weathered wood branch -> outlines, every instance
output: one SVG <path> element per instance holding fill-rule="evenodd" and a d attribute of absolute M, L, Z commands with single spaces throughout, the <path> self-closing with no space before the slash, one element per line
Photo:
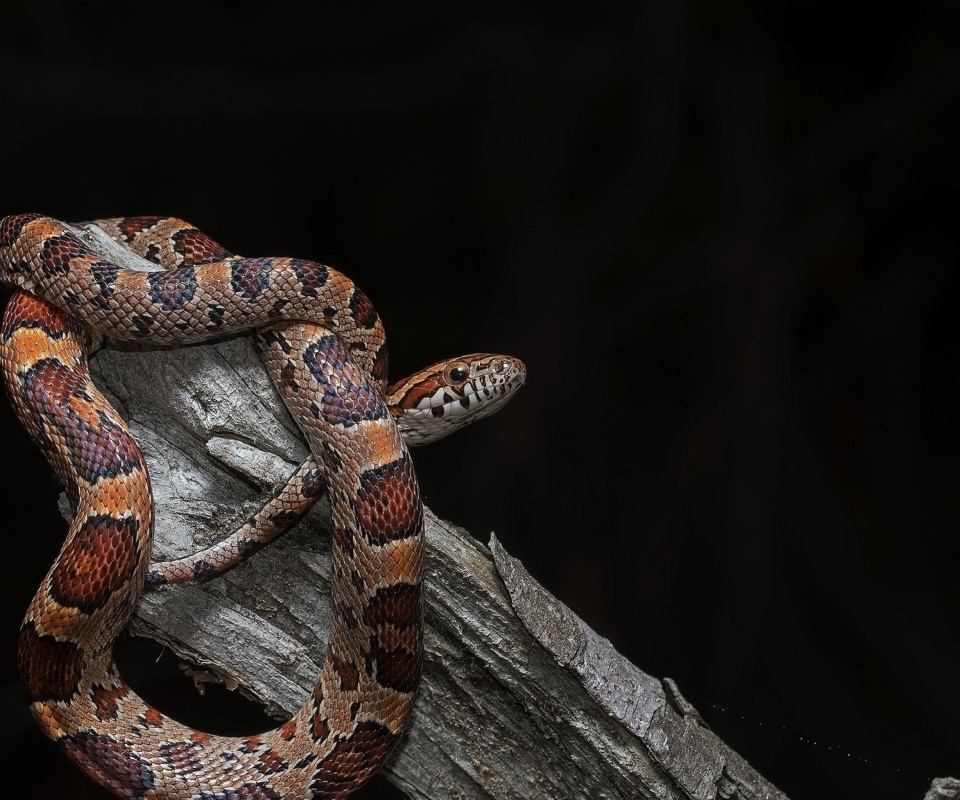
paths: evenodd
<path fill-rule="evenodd" d="M 486 547 L 458 527 L 427 512 L 425 673 L 410 729 L 383 774 L 413 798 L 608 798 L 786 798 L 703 724 L 669 679 L 661 681 L 643 673 L 535 582 L 494 536 Z M 243 339 L 180 349 L 106 348 L 93 358 L 95 380 L 130 423 L 149 461 L 159 518 L 153 560 L 187 554 L 234 530 L 307 454 L 295 427 L 250 345 Z M 258 701 L 279 720 L 288 717 L 307 697 L 320 670 L 329 622 L 329 506 L 321 501 L 302 524 L 233 571 L 203 586 L 179 586 L 144 594 L 130 630 L 165 643 L 197 675 L 222 681 Z"/>
<path fill-rule="evenodd" d="M 389 778 L 415 798 L 647 798 L 715 797 L 776 798 L 784 797 L 690 715 L 681 714 L 661 683 L 636 669 L 533 580 L 495 537 L 487 549 L 464 531 L 427 513 L 426 666 L 412 727 L 386 771 Z M 158 519 L 155 558 L 186 554 L 237 527 L 270 489 L 283 482 L 306 452 L 252 349 L 242 339 L 221 344 L 174 351 L 102 352 L 94 359 L 97 381 L 128 418 L 147 456 L 157 497 Z M 321 503 L 300 526 L 230 573 L 203 586 L 174 587 L 144 594 L 131 630 L 161 640 L 181 658 L 259 700 L 278 719 L 286 718 L 305 700 L 320 670 L 329 622 L 328 505 Z"/>

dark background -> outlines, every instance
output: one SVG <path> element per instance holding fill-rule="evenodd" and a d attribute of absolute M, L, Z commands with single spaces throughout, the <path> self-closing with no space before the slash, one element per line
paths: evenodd
<path fill-rule="evenodd" d="M 646 672 L 673 678 L 717 733 L 792 798 L 922 798 L 932 776 L 960 775 L 958 511 L 957 150 L 959 69 L 955 27 L 934 4 L 863 5 L 831 2 L 750 5 L 659 1 L 572 5 L 424 4 L 204 5 L 8 2 L 0 5 L 0 215 L 37 210 L 68 221 L 131 213 L 181 215 L 237 253 L 310 257 L 343 269 L 371 295 L 388 328 L 394 378 L 446 356 L 481 350 L 513 353 L 528 363 L 529 383 L 502 414 L 414 454 L 428 505 L 486 541 L 491 529 L 540 581 Z M 37 796 L 101 797 L 37 733 L 16 689 L 15 644 L 18 622 L 65 532 L 49 472 L 4 406 L 6 580 L 0 627 L 3 774 L 30 762 Z M 225 699 L 212 692 L 186 703 L 204 722 Z M 380 783 L 361 796 L 392 796 Z"/>

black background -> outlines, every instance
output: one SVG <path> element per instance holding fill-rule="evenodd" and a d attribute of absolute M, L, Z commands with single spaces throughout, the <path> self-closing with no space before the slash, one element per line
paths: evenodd
<path fill-rule="evenodd" d="M 491 529 L 540 581 L 647 673 L 673 677 L 717 733 L 792 798 L 921 798 L 932 777 L 960 773 L 958 516 L 957 159 L 959 69 L 955 30 L 938 5 L 917 3 L 884 8 L 831 2 L 751 5 L 659 1 L 569 6 L 476 4 L 228 4 L 4 3 L 0 8 L 0 215 L 37 210 L 68 221 L 134 213 L 181 215 L 237 253 L 310 257 L 341 268 L 369 292 L 388 328 L 394 378 L 446 356 L 481 350 L 514 353 L 528 363 L 529 383 L 502 414 L 414 454 L 428 506 L 486 540 Z M 48 470 L 3 404 L 6 578 L 0 630 L 2 774 L 29 763 L 36 796 L 101 797 L 36 732 L 16 688 L 15 647 L 18 622 L 65 532 Z M 226 698 L 211 692 L 186 704 L 204 722 Z M 392 796 L 378 782 L 358 797 Z"/>

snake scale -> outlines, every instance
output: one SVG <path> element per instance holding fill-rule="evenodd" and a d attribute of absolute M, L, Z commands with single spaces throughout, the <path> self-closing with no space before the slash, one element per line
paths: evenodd
<path fill-rule="evenodd" d="M 525 380 L 524 364 L 508 357 L 478 354 L 437 366 L 388 388 L 386 341 L 382 323 L 369 298 L 344 274 L 312 260 L 238 257 L 181 219 L 130 216 L 70 225 L 40 214 L 20 214 L 0 220 L 0 284 L 12 292 L 0 329 L 0 359 L 11 404 L 65 487 L 74 513 L 64 545 L 30 604 L 19 634 L 18 654 L 22 689 L 41 728 L 85 774 L 120 797 L 213 800 L 266 800 L 349 797 L 382 765 L 403 732 L 418 687 L 423 657 L 423 512 L 420 491 L 405 436 L 416 445 L 496 410 Z M 113 660 L 113 648 L 145 585 L 203 579 L 229 568 L 287 528 L 308 510 L 325 486 L 332 508 L 332 624 L 320 677 L 305 703 L 286 723 L 246 738 L 214 735 L 181 724 L 149 705 L 124 682 Z M 258 353 L 308 443 L 311 455 L 242 530 L 196 555 L 150 567 L 155 505 L 143 455 L 123 419 L 93 384 L 88 369 L 89 354 L 107 340 L 183 345 L 240 333 L 252 335 Z M 161 268 L 147 271 L 119 266 L 79 234 L 94 227 Z"/>

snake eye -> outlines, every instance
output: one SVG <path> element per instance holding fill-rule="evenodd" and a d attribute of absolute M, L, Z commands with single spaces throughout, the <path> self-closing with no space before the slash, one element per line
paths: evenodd
<path fill-rule="evenodd" d="M 447 366 L 444 372 L 444 376 L 447 382 L 451 384 L 457 384 L 465 380 L 469 377 L 469 372 L 465 365 L 461 362 L 456 362 Z"/>

